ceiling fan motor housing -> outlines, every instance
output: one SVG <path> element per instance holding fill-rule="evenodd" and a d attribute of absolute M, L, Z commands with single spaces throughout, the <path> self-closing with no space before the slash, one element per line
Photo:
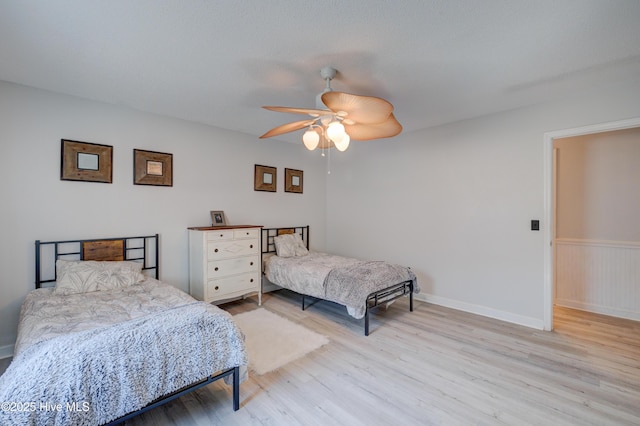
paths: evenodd
<path fill-rule="evenodd" d="M 334 79 L 337 73 L 336 69 L 330 66 L 324 66 L 320 71 L 321 77 L 325 80 L 330 80 Z"/>

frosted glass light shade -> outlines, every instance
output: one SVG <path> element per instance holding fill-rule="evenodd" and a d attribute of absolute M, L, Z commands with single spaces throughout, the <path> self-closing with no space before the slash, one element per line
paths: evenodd
<path fill-rule="evenodd" d="M 350 136 L 346 133 L 344 133 L 343 137 L 336 141 L 334 141 L 335 148 L 342 152 L 346 150 L 348 148 L 350 141 Z"/>
<path fill-rule="evenodd" d="M 333 121 L 335 122 L 330 123 L 326 131 L 328 137 L 329 137 L 335 144 L 338 139 L 341 139 L 345 133 L 346 135 L 344 126 L 339 122 L 337 121 Z"/>
<path fill-rule="evenodd" d="M 315 150 L 319 143 L 320 135 L 315 131 L 311 129 L 308 129 L 303 135 L 303 142 L 305 146 L 308 150 Z"/>

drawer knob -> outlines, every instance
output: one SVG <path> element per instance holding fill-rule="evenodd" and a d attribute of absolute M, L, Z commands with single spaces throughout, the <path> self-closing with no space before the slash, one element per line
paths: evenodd
<path fill-rule="evenodd" d="M 219 286 L 215 286 L 215 290 L 219 290 Z"/>
<path fill-rule="evenodd" d="M 253 266 L 254 262 L 250 262 L 250 266 Z"/>
<path fill-rule="evenodd" d="M 251 243 L 250 248 L 253 248 L 253 245 Z"/>
<path fill-rule="evenodd" d="M 216 266 L 214 270 L 217 271 L 218 271 L 219 268 L 217 267 Z"/>
<path fill-rule="evenodd" d="M 225 234 L 220 234 L 220 237 L 223 237 L 224 235 Z"/>
<path fill-rule="evenodd" d="M 219 250 L 217 248 L 213 251 L 217 253 Z"/>
<path fill-rule="evenodd" d="M 250 282 L 254 282 L 254 281 L 253 277 L 251 280 L 250 278 Z"/>

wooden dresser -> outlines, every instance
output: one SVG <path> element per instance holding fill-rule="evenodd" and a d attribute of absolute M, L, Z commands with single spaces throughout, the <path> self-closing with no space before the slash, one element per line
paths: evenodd
<path fill-rule="evenodd" d="M 216 303 L 257 293 L 259 306 L 261 303 L 261 226 L 251 225 L 237 225 L 220 227 L 189 227 L 189 272 L 190 294 L 197 299 L 210 303 Z"/>

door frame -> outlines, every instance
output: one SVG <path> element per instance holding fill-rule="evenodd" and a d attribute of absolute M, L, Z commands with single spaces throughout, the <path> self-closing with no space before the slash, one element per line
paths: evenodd
<path fill-rule="evenodd" d="M 555 233 L 555 188 L 554 139 L 569 137 L 640 127 L 640 117 L 580 127 L 548 132 L 544 134 L 543 143 L 544 198 L 544 212 L 543 225 L 544 257 L 544 281 L 543 285 L 544 311 L 543 325 L 544 330 L 551 331 L 553 327 L 553 311 L 555 278 L 555 249 L 553 245 Z"/>

